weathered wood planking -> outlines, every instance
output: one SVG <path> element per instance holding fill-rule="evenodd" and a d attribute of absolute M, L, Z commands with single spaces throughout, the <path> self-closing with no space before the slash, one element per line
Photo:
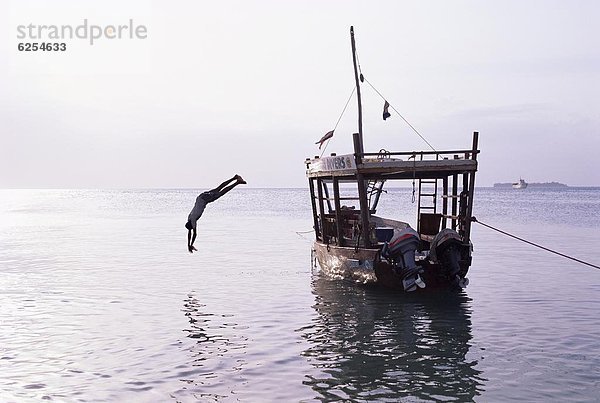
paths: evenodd
<path fill-rule="evenodd" d="M 359 173 L 369 177 L 376 175 L 385 175 L 390 179 L 411 179 L 415 173 L 416 178 L 423 178 L 428 177 L 430 173 L 436 177 L 466 172 L 473 172 L 477 170 L 477 161 L 469 159 L 467 160 L 460 159 L 411 161 L 397 160 L 363 160 L 363 163 L 357 166 L 351 163 L 348 165 L 349 155 L 335 157 L 328 157 L 310 160 L 307 164 L 307 177 L 352 177 Z M 332 160 L 338 162 L 337 166 Z M 343 165 L 338 161 L 344 161 Z"/>

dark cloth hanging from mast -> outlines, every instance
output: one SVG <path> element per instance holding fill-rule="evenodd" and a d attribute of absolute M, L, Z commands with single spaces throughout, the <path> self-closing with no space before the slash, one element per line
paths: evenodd
<path fill-rule="evenodd" d="M 334 131 L 335 130 L 328 131 L 320 140 L 315 143 L 315 144 L 319 144 L 319 148 L 320 150 L 322 146 L 325 141 L 333 137 Z"/>
<path fill-rule="evenodd" d="M 387 103 L 387 99 L 384 104 L 383 113 L 383 120 L 385 120 L 391 116 L 391 115 L 388 111 L 389 106 L 390 106 L 388 102 Z"/>

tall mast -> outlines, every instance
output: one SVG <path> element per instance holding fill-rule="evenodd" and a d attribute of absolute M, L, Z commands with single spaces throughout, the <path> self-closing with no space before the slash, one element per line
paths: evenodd
<path fill-rule="evenodd" d="M 353 25 L 350 29 L 351 37 L 351 42 L 353 62 L 355 77 L 356 88 L 358 107 L 358 117 L 359 149 L 355 149 L 355 153 L 361 154 L 361 159 L 364 152 L 363 138 L 362 123 L 362 114 L 361 93 L 357 62 L 356 50 L 354 34 Z"/>
<path fill-rule="evenodd" d="M 358 189 L 360 209 L 361 236 L 364 247 L 368 248 L 371 246 L 370 235 L 370 213 L 367 198 L 367 191 L 363 174 L 359 172 L 364 152 L 362 126 L 362 111 L 360 87 L 360 83 L 357 64 L 356 50 L 353 27 L 350 28 L 352 50 L 358 105 L 358 133 L 354 133 L 353 137 L 354 143 L 355 158 L 358 171 L 356 177 Z"/>

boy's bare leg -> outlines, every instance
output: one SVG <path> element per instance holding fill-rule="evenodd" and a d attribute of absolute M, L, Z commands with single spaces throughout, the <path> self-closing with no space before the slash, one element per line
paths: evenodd
<path fill-rule="evenodd" d="M 233 178 L 236 179 L 236 182 L 226 187 L 220 191 L 219 190 L 218 195 L 215 199 L 216 200 L 230 191 L 235 187 L 240 184 L 245 184 L 247 183 L 241 176 L 237 175 Z"/>
<path fill-rule="evenodd" d="M 222 183 L 216 188 L 210 191 L 213 192 L 221 192 L 222 189 L 227 185 L 233 181 L 236 181 L 236 183 L 239 176 L 240 175 L 236 175 L 231 178 L 227 180 Z"/>

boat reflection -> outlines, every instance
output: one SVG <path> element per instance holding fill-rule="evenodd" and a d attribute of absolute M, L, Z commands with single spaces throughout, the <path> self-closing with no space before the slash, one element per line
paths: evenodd
<path fill-rule="evenodd" d="M 482 391 L 484 379 L 476 368 L 477 361 L 468 358 L 471 337 L 470 300 L 465 294 L 404 295 L 376 288 L 362 288 L 350 283 L 313 275 L 313 290 L 316 300 L 314 307 L 317 313 L 311 325 L 301 329 L 302 335 L 312 346 L 304 352 L 315 369 L 315 374 L 307 375 L 306 383 L 324 400 L 392 400 L 407 399 L 472 401 Z"/>

